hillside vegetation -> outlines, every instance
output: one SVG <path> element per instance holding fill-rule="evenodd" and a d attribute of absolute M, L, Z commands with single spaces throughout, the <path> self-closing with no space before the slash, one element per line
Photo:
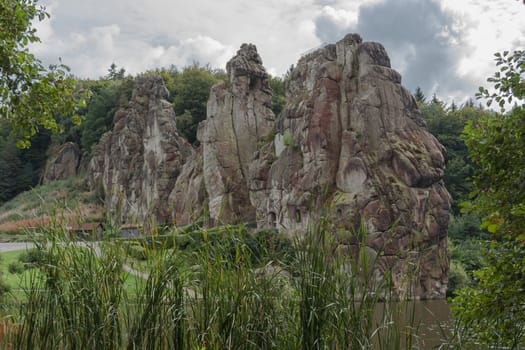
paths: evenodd
<path fill-rule="evenodd" d="M 36 186 L 35 188 L 21 193 L 11 200 L 0 206 L 0 234 L 20 234 L 24 233 L 29 229 L 37 229 L 41 226 L 48 226 L 50 218 L 58 217 L 76 223 L 80 221 L 98 221 L 102 219 L 103 213 L 100 198 L 93 192 L 88 190 L 84 176 L 81 175 L 65 180 L 53 182 L 49 184 Z"/>

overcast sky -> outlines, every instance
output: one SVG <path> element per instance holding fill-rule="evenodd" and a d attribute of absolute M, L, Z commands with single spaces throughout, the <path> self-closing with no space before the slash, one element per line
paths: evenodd
<path fill-rule="evenodd" d="M 419 85 L 428 97 L 435 93 L 445 101 L 461 103 L 473 95 L 477 89 L 495 69 L 493 55 L 496 51 L 525 49 L 525 6 L 521 0 L 266 0 L 87 0 L 40 0 L 52 17 L 36 26 L 42 42 L 33 48 L 33 52 L 46 64 L 57 63 L 59 58 L 72 69 L 72 73 L 81 78 L 97 78 L 105 75 L 113 62 L 133 75 L 151 68 L 174 66 L 181 68 L 194 62 L 223 68 L 242 43 L 250 42 L 256 45 L 267 69 L 273 75 L 281 75 L 306 52 L 321 45 L 339 40 L 348 32 L 358 32 L 365 41 L 378 41 L 385 46 L 390 56 L 393 68 L 403 75 L 403 85 L 413 92 Z"/>

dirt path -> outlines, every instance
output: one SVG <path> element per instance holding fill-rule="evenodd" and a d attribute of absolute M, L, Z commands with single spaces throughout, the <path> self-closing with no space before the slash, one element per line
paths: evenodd
<path fill-rule="evenodd" d="M 34 244 L 30 242 L 12 242 L 8 243 L 0 243 L 0 252 L 6 252 L 20 250 L 33 248 Z"/>

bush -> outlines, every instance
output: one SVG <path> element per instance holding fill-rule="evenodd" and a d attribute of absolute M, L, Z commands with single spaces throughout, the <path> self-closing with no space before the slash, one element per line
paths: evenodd
<path fill-rule="evenodd" d="M 484 230 L 480 228 L 481 222 L 480 218 L 476 215 L 470 214 L 465 214 L 458 216 L 454 216 L 450 221 L 448 233 L 450 238 L 456 241 L 460 241 L 468 239 L 488 239 L 488 233 Z"/>
<path fill-rule="evenodd" d="M 286 147 L 291 148 L 295 148 L 297 145 L 292 135 L 289 130 L 286 130 L 284 133 L 283 138 L 283 142 Z"/>
<path fill-rule="evenodd" d="M 458 291 L 452 302 L 452 309 L 457 324 L 456 328 L 464 330 L 461 339 L 476 348 L 507 349 L 522 349 L 525 344 L 525 315 L 523 308 L 525 297 L 525 281 L 523 271 L 523 263 L 525 259 L 525 245 L 514 241 L 504 241 L 500 242 L 493 242 L 485 249 L 484 254 L 486 261 L 486 266 L 474 273 L 477 280 L 477 286 L 465 288 Z"/>
<path fill-rule="evenodd" d="M 30 268 L 35 267 L 39 265 L 41 265 L 44 260 L 45 257 L 45 253 L 37 248 L 33 248 L 26 251 L 19 255 L 18 261 L 23 264 L 26 268 Z"/>
<path fill-rule="evenodd" d="M 462 265 L 467 274 L 472 277 L 473 272 L 483 267 L 484 265 L 483 247 L 486 244 L 485 241 L 473 240 L 469 239 L 455 244 L 450 248 L 452 260 L 457 262 Z"/>
<path fill-rule="evenodd" d="M 451 296 L 456 294 L 456 292 L 462 288 L 469 286 L 470 282 L 470 279 L 467 274 L 463 266 L 460 262 L 455 261 L 451 261 L 449 273 L 449 281 L 448 286 L 447 295 Z"/>
<path fill-rule="evenodd" d="M 6 294 L 10 292 L 10 288 L 4 280 L 0 274 L 0 300 L 3 299 Z"/>
<path fill-rule="evenodd" d="M 11 263 L 8 265 L 8 271 L 12 274 L 19 274 L 23 272 L 24 270 L 24 266 L 20 261 L 16 261 Z"/>
<path fill-rule="evenodd" d="M 126 251 L 127 255 L 134 259 L 143 261 L 147 259 L 146 250 L 146 248 L 139 243 L 133 242 L 132 242 L 126 245 Z"/>

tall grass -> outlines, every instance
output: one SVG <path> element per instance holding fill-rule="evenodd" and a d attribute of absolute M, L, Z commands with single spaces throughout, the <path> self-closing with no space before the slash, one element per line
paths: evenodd
<path fill-rule="evenodd" d="M 186 349 L 186 337 L 185 292 L 184 288 L 185 278 L 180 269 L 180 261 L 173 251 L 164 250 L 152 251 L 146 249 L 147 259 L 150 263 L 149 274 L 143 277 L 146 281 L 137 280 L 135 295 L 129 295 L 125 309 L 128 331 L 126 349 Z"/>
<path fill-rule="evenodd" d="M 13 340 L 16 349 L 62 349 L 95 348 L 108 349 L 117 348 L 121 345 L 122 323 L 119 311 L 123 294 L 123 274 L 122 270 L 123 260 L 120 249 L 113 245 L 105 245 L 99 248 L 94 245 L 80 245 L 66 239 L 63 231 L 58 229 L 47 233 L 48 240 L 37 242 L 37 248 L 44 253 L 38 269 L 29 274 L 26 281 L 26 300 L 20 308 L 20 325 Z"/>
<path fill-rule="evenodd" d="M 192 252 L 179 250 L 175 240 L 170 241 L 173 247 L 157 244 L 154 236 L 141 242 L 146 263 L 142 273 L 129 269 L 124 244 L 116 240 L 90 244 L 79 244 L 68 239 L 66 233 L 55 228 L 46 233 L 47 239 L 36 244 L 43 257 L 38 269 L 26 281 L 26 295 L 17 315 L 11 319 L 1 342 L 2 346 L 17 349 L 288 349 L 411 349 L 415 347 L 414 339 L 415 327 L 401 325 L 408 304 L 396 301 L 399 296 L 392 293 L 392 278 L 389 270 L 378 265 L 382 252 L 367 247 L 367 233 L 363 226 L 354 232 L 335 230 L 324 218 L 301 237 L 295 240 L 293 253 L 282 257 L 265 251 L 263 245 L 254 245 L 254 239 L 247 239 L 242 228 L 231 226 L 224 228 L 223 239 L 208 240 L 207 230 L 200 230 L 202 243 Z M 130 286 L 125 283 L 133 273 L 136 283 Z M 352 242 L 345 246 L 340 242 Z"/>
<path fill-rule="evenodd" d="M 408 306 L 414 304 L 401 301 L 399 294 L 393 292 L 393 288 L 391 271 L 380 267 L 381 248 L 377 251 L 367 246 L 367 233 L 363 224 L 355 231 L 338 231 L 330 226 L 328 221 L 321 218 L 302 240 L 297 241 L 298 250 L 296 263 L 298 272 L 297 287 L 300 297 L 301 348 L 305 350 L 316 349 L 412 349 L 415 334 L 413 312 Z M 348 245 L 341 245 L 340 242 L 353 242 Z"/>
<path fill-rule="evenodd" d="M 198 263 L 192 286 L 195 297 L 191 306 L 191 342 L 201 348 L 212 349 L 271 349 L 280 348 L 279 344 L 289 342 L 287 331 L 289 325 L 290 309 L 286 301 L 290 300 L 288 284 L 278 267 L 274 268 L 270 263 L 257 269 L 252 263 L 253 251 L 244 241 L 236 241 L 236 236 L 226 239 L 235 232 L 225 232 L 225 243 L 204 245 L 196 254 Z"/>

